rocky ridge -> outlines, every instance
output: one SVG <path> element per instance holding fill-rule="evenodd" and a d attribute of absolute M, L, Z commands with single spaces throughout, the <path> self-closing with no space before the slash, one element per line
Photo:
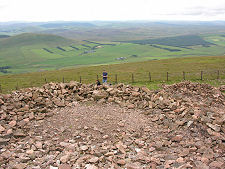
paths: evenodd
<path fill-rule="evenodd" d="M 168 86 L 163 86 L 163 90 L 151 91 L 145 87 L 137 87 L 121 84 L 110 86 L 105 85 L 97 86 L 93 84 L 87 85 L 74 82 L 68 83 L 49 83 L 40 88 L 30 88 L 24 89 L 7 94 L 0 95 L 0 144 L 1 148 L 0 155 L 0 165 L 4 168 L 104 168 L 200 168 L 225 168 L 225 110 L 225 95 L 221 92 L 225 89 L 223 86 L 219 89 L 206 84 L 183 82 Z M 131 129 L 126 128 L 127 123 L 126 119 L 116 121 L 115 126 L 112 123 L 112 128 L 117 128 L 114 134 L 98 128 L 94 130 L 101 134 L 92 139 L 92 131 L 88 131 L 94 126 L 82 126 L 82 122 L 72 130 L 67 128 L 69 134 L 51 137 L 48 138 L 50 131 L 39 127 L 44 126 L 49 129 L 53 123 L 45 126 L 45 122 L 52 118 L 56 117 L 59 112 L 62 114 L 68 109 L 67 113 L 74 109 L 81 107 L 80 103 L 88 103 L 91 102 L 104 107 L 112 107 L 116 110 L 130 114 L 134 114 L 139 111 L 142 120 L 133 123 L 137 123 L 145 121 L 142 126 L 136 126 Z M 58 133 L 66 133 L 64 129 L 56 128 Z M 108 110 L 99 110 L 99 112 L 106 113 Z M 109 114 L 109 119 L 113 118 L 113 114 Z M 86 105 L 90 112 L 93 110 Z M 91 118 L 92 114 L 85 119 Z M 94 106 L 93 109 L 99 108 Z M 81 108 L 81 112 L 85 111 Z"/>

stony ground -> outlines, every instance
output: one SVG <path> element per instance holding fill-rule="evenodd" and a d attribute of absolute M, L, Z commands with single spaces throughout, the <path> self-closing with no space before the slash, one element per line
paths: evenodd
<path fill-rule="evenodd" d="M 131 100 L 132 104 L 128 104 L 111 102 L 104 102 L 106 96 L 98 95 L 99 100 L 97 102 L 93 99 L 78 101 L 74 99 L 62 106 L 57 106 L 48 110 L 42 109 L 41 113 L 33 113 L 32 109 L 25 110 L 26 105 L 36 105 L 31 101 L 25 103 L 24 95 L 30 94 L 18 94 L 14 97 L 6 95 L 2 96 L 2 104 L 0 128 L 0 168 L 9 169 L 15 168 L 16 169 L 74 169 L 85 168 L 90 169 L 125 168 L 129 169 L 170 168 L 175 168 L 184 169 L 188 168 L 211 169 L 224 169 L 225 167 L 225 101 L 224 96 L 219 90 L 209 87 L 211 86 L 186 83 L 183 83 L 165 87 L 164 90 L 149 93 L 150 99 L 146 108 L 138 108 L 139 104 Z M 18 112 L 12 107 L 9 98 L 16 101 L 23 100 L 25 104 Z M 138 97 L 143 98 L 148 91 L 142 96 L 140 89 L 135 88 L 135 92 L 129 97 L 135 100 Z M 143 106 L 146 100 L 138 102 Z M 35 111 L 41 108 L 37 107 Z M 125 90 L 127 93 L 127 86 Z"/>

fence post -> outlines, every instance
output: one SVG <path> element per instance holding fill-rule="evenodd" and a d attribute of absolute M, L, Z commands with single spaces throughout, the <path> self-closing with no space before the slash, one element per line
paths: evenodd
<path fill-rule="evenodd" d="M 151 73 L 149 71 L 149 80 L 151 83 Z"/>
<path fill-rule="evenodd" d="M 47 83 L 47 79 L 45 77 L 45 83 Z"/>
<path fill-rule="evenodd" d="M 167 71 L 167 82 L 169 80 L 168 77 L 169 73 Z"/>
<path fill-rule="evenodd" d="M 115 74 L 115 82 L 117 85 L 117 74 Z"/>
<path fill-rule="evenodd" d="M 203 71 L 201 71 L 201 80 L 203 80 Z"/>
<path fill-rule="evenodd" d="M 64 75 L 63 77 L 63 84 L 64 82 Z"/>
<path fill-rule="evenodd" d="M 217 79 L 221 78 L 219 77 L 220 75 L 219 69 L 217 72 Z"/>
<path fill-rule="evenodd" d="M 132 83 L 134 83 L 134 76 L 132 72 Z"/>
<path fill-rule="evenodd" d="M 183 70 L 183 80 L 187 79 L 185 77 L 185 72 Z"/>
<path fill-rule="evenodd" d="M 2 88 L 0 83 L 0 93 L 2 93 Z"/>
<path fill-rule="evenodd" d="M 80 84 L 82 81 L 82 79 L 80 75 Z"/>
<path fill-rule="evenodd" d="M 17 91 L 18 89 L 18 82 L 15 88 L 16 88 Z"/>

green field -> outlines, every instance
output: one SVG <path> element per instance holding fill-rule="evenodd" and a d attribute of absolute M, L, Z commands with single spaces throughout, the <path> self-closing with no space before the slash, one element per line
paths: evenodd
<path fill-rule="evenodd" d="M 145 40 L 121 42 L 107 42 L 85 41 L 76 41 L 53 35 L 37 34 L 31 34 L 28 33 L 1 39 L 0 40 L 0 74 L 11 74 L 18 73 L 35 72 L 47 70 L 54 70 L 64 68 L 70 68 L 90 65 L 113 64 L 132 62 L 155 60 L 180 57 L 201 56 L 223 56 L 225 53 L 225 39 L 224 35 L 203 35 L 199 36 L 195 35 L 178 36 L 174 37 L 160 38 L 149 40 Z"/>
<path fill-rule="evenodd" d="M 15 89 L 16 88 L 22 88 L 34 86 L 40 86 L 47 82 L 62 82 L 64 77 L 64 82 L 68 82 L 72 80 L 80 81 L 80 76 L 82 83 L 95 83 L 98 74 L 99 79 L 101 78 L 102 70 L 106 69 L 109 74 L 109 82 L 113 84 L 116 82 L 116 75 L 117 77 L 117 82 L 128 83 L 126 84 L 143 85 L 147 86 L 151 89 L 155 89 L 158 88 L 160 84 L 169 84 L 181 81 L 183 80 L 183 70 L 185 73 L 185 80 L 198 81 L 196 82 L 208 83 L 217 86 L 225 84 L 225 71 L 224 67 L 225 63 L 225 56 L 206 56 L 202 57 L 189 57 L 168 59 L 156 60 L 141 62 L 130 63 L 93 66 L 82 67 L 70 69 L 66 69 L 51 71 L 38 72 L 22 74 L 6 75 L 0 76 L 0 82 L 2 90 L 5 93 Z M 203 80 L 200 80 L 201 76 L 201 71 L 203 71 Z M 149 80 L 149 71 L 151 74 L 151 83 Z M 132 74 L 133 72 L 134 82 L 132 82 Z M 167 80 L 167 71 L 169 76 L 168 82 Z M 219 72 L 219 80 L 218 77 L 218 70 Z"/>

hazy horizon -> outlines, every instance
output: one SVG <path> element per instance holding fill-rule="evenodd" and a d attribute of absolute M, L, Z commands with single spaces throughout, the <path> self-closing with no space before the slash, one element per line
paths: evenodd
<path fill-rule="evenodd" d="M 210 23 L 221 22 L 225 23 L 225 20 L 212 20 L 208 21 L 196 20 L 59 20 L 41 21 L 35 21 L 17 20 L 13 20 L 11 21 L 0 21 L 0 23 L 10 24 L 14 24 L 19 23 L 17 24 L 23 23 L 27 24 L 32 23 L 30 24 L 35 23 L 33 24 L 38 23 L 69 23 L 71 22 L 84 23 L 107 22 L 111 23 L 115 22 L 115 23 L 119 22 L 130 23 L 164 23 Z"/>

